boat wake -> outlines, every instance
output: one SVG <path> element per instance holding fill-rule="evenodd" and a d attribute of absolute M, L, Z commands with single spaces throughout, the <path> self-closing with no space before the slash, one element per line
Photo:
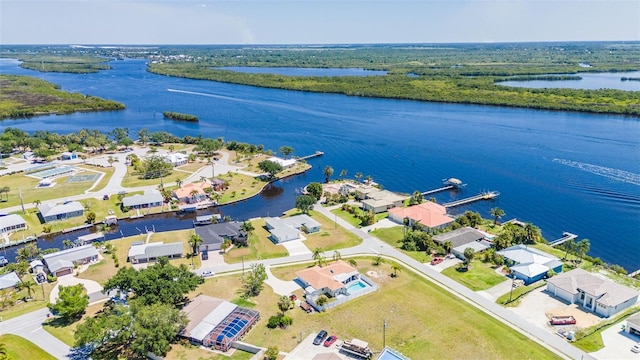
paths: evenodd
<path fill-rule="evenodd" d="M 623 170 L 579 162 L 563 159 L 554 158 L 553 162 L 579 169 L 590 173 L 608 178 L 617 181 L 624 182 L 636 185 L 640 185 L 640 174 L 630 172 Z"/>

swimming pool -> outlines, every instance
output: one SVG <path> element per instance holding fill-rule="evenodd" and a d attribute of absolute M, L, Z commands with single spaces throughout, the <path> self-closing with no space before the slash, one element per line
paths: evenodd
<path fill-rule="evenodd" d="M 355 292 L 359 291 L 368 287 L 368 285 L 359 280 L 352 283 L 347 287 L 347 291 L 349 294 L 353 294 Z"/>

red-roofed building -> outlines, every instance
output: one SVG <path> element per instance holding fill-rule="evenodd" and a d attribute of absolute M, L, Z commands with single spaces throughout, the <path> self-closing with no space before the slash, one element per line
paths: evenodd
<path fill-rule="evenodd" d="M 443 206 L 427 200 L 427 202 L 407 207 L 396 207 L 389 210 L 389 218 L 394 221 L 400 224 L 404 224 L 404 219 L 408 217 L 410 226 L 417 222 L 430 229 L 437 228 L 443 228 L 455 220 L 446 214 L 446 208 Z"/>
<path fill-rule="evenodd" d="M 182 203 L 196 203 L 208 199 L 209 197 L 205 190 L 212 187 L 212 185 L 206 182 L 199 182 L 195 183 L 190 183 L 185 185 L 180 188 L 173 191 L 173 195 Z"/>

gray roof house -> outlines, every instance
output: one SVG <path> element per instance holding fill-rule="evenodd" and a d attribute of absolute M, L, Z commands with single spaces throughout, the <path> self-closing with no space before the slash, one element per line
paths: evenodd
<path fill-rule="evenodd" d="M 23 230 L 27 228 L 26 222 L 20 215 L 16 214 L 11 214 L 4 216 L 0 216 L 0 233 L 7 233 L 9 232 Z"/>
<path fill-rule="evenodd" d="M 0 290 L 2 290 L 10 288 L 15 288 L 21 281 L 19 277 L 15 271 L 14 271 L 1 275 L 0 276 Z"/>
<path fill-rule="evenodd" d="M 640 336 L 640 312 L 634 315 L 630 316 L 626 321 L 625 332 L 638 336 Z"/>
<path fill-rule="evenodd" d="M 169 258 L 182 257 L 183 253 L 183 242 L 174 242 L 172 243 L 155 243 L 132 245 L 129 250 L 128 255 L 128 259 L 132 264 L 153 261 L 160 257 L 165 257 Z"/>
<path fill-rule="evenodd" d="M 570 303 L 576 303 L 582 308 L 595 313 L 603 317 L 608 317 L 636 304 L 638 300 L 639 293 L 637 291 L 604 278 L 597 276 L 582 269 L 578 268 L 553 277 L 547 280 L 547 292 Z"/>
<path fill-rule="evenodd" d="M 164 198 L 158 190 L 154 189 L 148 189 L 144 191 L 144 194 L 138 194 L 128 197 L 123 198 L 122 202 L 122 206 L 132 209 L 153 207 L 162 205 Z"/>
<path fill-rule="evenodd" d="M 80 202 L 74 201 L 67 201 L 62 204 L 48 203 L 39 204 L 38 209 L 43 221 L 46 223 L 51 221 L 62 220 L 69 218 L 74 217 L 82 216 L 84 212 L 84 206 Z"/>
<path fill-rule="evenodd" d="M 55 276 L 60 276 L 70 274 L 73 272 L 75 265 L 87 264 L 87 263 L 98 260 L 98 250 L 92 245 L 86 245 L 72 248 L 49 254 L 43 256 L 43 261 L 46 265 L 49 272 Z"/>
<path fill-rule="evenodd" d="M 458 229 L 441 234 L 433 236 L 433 241 L 443 246 L 445 242 L 452 242 L 452 248 L 460 247 L 473 242 L 485 239 L 485 234 L 482 232 L 470 227 L 463 227 Z"/>
<path fill-rule="evenodd" d="M 240 230 L 242 223 L 237 221 L 233 221 L 231 222 L 226 222 L 195 227 L 195 232 L 203 239 L 203 243 L 199 246 L 201 251 L 215 250 L 219 250 L 225 238 L 229 239 L 234 242 L 247 242 L 247 234 Z"/>
<path fill-rule="evenodd" d="M 314 220 L 306 214 L 303 214 L 285 218 L 273 217 L 266 218 L 266 227 L 270 232 L 273 241 L 277 243 L 294 240 L 301 238 L 300 233 L 302 231 L 309 233 L 319 232 L 321 224 Z"/>

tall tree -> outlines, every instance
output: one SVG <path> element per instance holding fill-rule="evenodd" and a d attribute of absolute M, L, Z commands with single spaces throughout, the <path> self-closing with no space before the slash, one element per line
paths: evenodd
<path fill-rule="evenodd" d="M 266 173 L 268 173 L 270 178 L 274 178 L 277 173 L 283 170 L 283 166 L 275 162 L 268 160 L 263 160 L 258 164 L 258 168 L 262 171 Z"/>
<path fill-rule="evenodd" d="M 246 233 L 247 234 L 247 238 L 252 234 L 255 229 L 253 225 L 250 221 L 244 221 L 240 227 L 240 230 Z"/>
<path fill-rule="evenodd" d="M 397 277 L 399 272 L 402 270 L 402 267 L 398 264 L 394 262 L 391 266 L 391 268 L 393 271 L 393 277 Z"/>
<path fill-rule="evenodd" d="M 573 239 L 569 239 L 568 241 L 564 242 L 563 246 L 565 250 L 565 254 L 564 259 L 567 259 L 568 253 L 571 251 L 573 251 L 575 244 Z"/>
<path fill-rule="evenodd" d="M 467 268 L 468 268 L 473 260 L 475 253 L 473 248 L 468 247 L 467 249 L 466 247 L 463 253 L 465 258 L 464 262 Z"/>
<path fill-rule="evenodd" d="M 193 254 L 198 254 L 199 252 L 199 246 L 203 243 L 203 239 L 201 238 L 199 234 L 195 233 L 190 236 L 190 237 L 188 241 L 189 245 L 191 246 L 193 250 Z"/>
<path fill-rule="evenodd" d="M 84 312 L 89 302 L 89 298 L 82 284 L 79 284 L 71 286 L 59 286 L 59 293 L 58 298 L 55 304 L 49 303 L 47 306 L 53 313 L 61 317 L 66 322 L 70 322 L 79 319 Z"/>
<path fill-rule="evenodd" d="M 301 195 L 296 197 L 295 203 L 295 207 L 301 211 L 306 214 L 307 213 L 311 210 L 312 210 L 316 200 L 313 196 L 307 195 Z"/>
<path fill-rule="evenodd" d="M 317 247 L 313 250 L 312 255 L 312 259 L 314 260 L 320 265 L 324 256 L 324 252 L 322 248 L 321 247 Z"/>
<path fill-rule="evenodd" d="M 491 217 L 492 216 L 494 219 L 494 226 L 498 224 L 497 223 L 498 219 L 502 218 L 505 214 L 504 210 L 501 209 L 497 207 L 495 207 L 490 210 Z"/>
<path fill-rule="evenodd" d="M 582 262 L 583 258 L 590 248 L 590 241 L 587 239 L 582 239 L 576 244 L 577 250 L 579 254 L 580 262 Z"/>
<path fill-rule="evenodd" d="M 295 149 L 289 146 L 283 146 L 278 149 L 278 151 L 284 156 L 285 160 L 290 154 L 294 153 Z"/>
<path fill-rule="evenodd" d="M 308 184 L 306 188 L 307 193 L 312 196 L 317 200 L 315 201 L 319 201 L 323 194 L 323 189 L 322 184 L 315 182 L 311 182 L 313 183 Z"/>
<path fill-rule="evenodd" d="M 530 222 L 526 222 L 524 229 L 526 235 L 526 239 L 527 243 L 534 243 L 540 240 L 541 236 L 541 233 L 539 228 Z"/>
<path fill-rule="evenodd" d="M 359 181 L 357 182 L 360 182 L 363 176 L 364 175 L 360 172 L 358 172 L 355 174 L 355 178 Z"/>
<path fill-rule="evenodd" d="M 342 170 L 341 170 L 339 175 L 340 177 L 341 178 L 345 178 L 343 177 L 347 176 L 348 172 L 348 170 L 344 169 Z"/>
<path fill-rule="evenodd" d="M 324 167 L 323 173 L 325 177 L 325 183 L 328 183 L 330 178 L 333 174 L 334 173 L 334 169 L 330 166 L 328 165 Z"/>
<path fill-rule="evenodd" d="M 284 313 L 291 308 L 291 300 L 288 296 L 284 295 L 281 295 L 278 301 L 278 307 L 282 314 L 282 315 L 286 314 Z"/>
<path fill-rule="evenodd" d="M 259 295 L 261 291 L 264 287 L 264 282 L 267 277 L 265 268 L 263 264 L 252 264 L 250 269 L 242 279 L 243 285 L 239 292 L 244 299 L 245 299 Z"/>

